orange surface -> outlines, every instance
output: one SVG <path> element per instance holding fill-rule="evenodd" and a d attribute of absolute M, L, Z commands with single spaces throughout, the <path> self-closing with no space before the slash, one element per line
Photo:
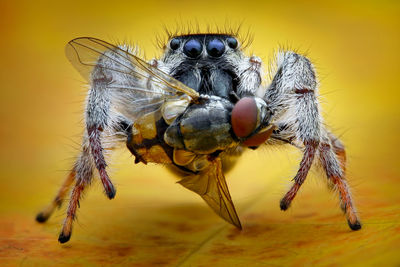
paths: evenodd
<path fill-rule="evenodd" d="M 400 127 L 399 91 L 400 5 L 393 2 L 365 1 L 359 4 L 331 3 L 295 3 L 291 4 L 238 2 L 231 4 L 200 1 L 185 2 L 173 1 L 163 4 L 149 1 L 145 3 L 98 1 L 91 3 L 21 2 L 1 1 L 0 6 L 0 36 L 1 40 L 0 89 L 0 146 L 1 185 L 0 204 L 0 266 L 104 265 L 113 264 L 144 266 L 154 265 L 181 266 L 300 266 L 305 265 L 400 266 L 400 173 L 398 152 Z M 348 177 L 363 224 L 362 231 L 351 232 L 338 206 L 337 196 L 326 189 L 324 178 L 317 170 L 311 173 L 289 211 L 280 212 L 279 202 L 296 170 L 301 155 L 293 148 L 271 148 L 245 154 L 236 168 L 227 174 L 229 187 L 243 225 L 243 230 L 239 231 L 216 216 L 198 196 L 175 183 L 177 179 L 161 166 L 133 165 L 133 159 L 126 150 L 118 152 L 113 161 L 112 178 L 117 186 L 117 198 L 109 202 L 102 193 L 101 185 L 97 182 L 90 188 L 81 204 L 71 241 L 63 246 L 58 243 L 57 238 L 65 212 L 63 207 L 44 225 L 34 222 L 35 214 L 51 200 L 76 155 L 82 129 L 81 116 L 85 94 L 84 81 L 64 57 L 64 46 L 69 40 L 79 36 L 92 36 L 107 40 L 131 40 L 140 44 L 148 59 L 161 53 L 153 44 L 157 33 L 162 34 L 162 24 L 174 25 L 176 21 L 192 21 L 196 18 L 202 28 L 205 22 L 222 25 L 226 18 L 234 24 L 244 20 L 244 28 L 249 27 L 254 36 L 254 42 L 248 52 L 254 52 L 266 62 L 280 44 L 307 52 L 316 65 L 321 81 L 320 89 L 323 112 L 326 122 L 345 142 L 349 158 Z"/>

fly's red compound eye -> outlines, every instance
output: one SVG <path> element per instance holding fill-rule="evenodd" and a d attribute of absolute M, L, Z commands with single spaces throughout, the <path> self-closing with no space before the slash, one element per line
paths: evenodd
<path fill-rule="evenodd" d="M 259 125 L 260 121 L 260 113 L 256 101 L 254 97 L 244 97 L 237 102 L 232 111 L 231 118 L 231 122 L 233 130 L 236 136 L 240 138 L 244 138 L 248 137 L 243 143 L 243 145 L 251 147 L 256 147 L 262 144 L 269 138 L 273 131 L 274 127 L 273 125 L 270 125 L 259 132 L 252 135 Z"/>
<path fill-rule="evenodd" d="M 234 132 L 237 137 L 241 138 L 249 136 L 257 127 L 258 113 L 257 105 L 255 99 L 252 97 L 244 97 L 237 102 L 232 111 L 231 118 L 232 127 Z"/>

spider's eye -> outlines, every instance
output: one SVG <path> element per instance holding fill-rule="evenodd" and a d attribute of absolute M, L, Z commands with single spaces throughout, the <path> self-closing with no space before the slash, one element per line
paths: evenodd
<path fill-rule="evenodd" d="M 236 49 L 238 45 L 238 43 L 236 39 L 232 37 L 228 37 L 226 41 L 229 47 L 233 49 Z"/>
<path fill-rule="evenodd" d="M 180 40 L 176 38 L 175 38 L 171 40 L 170 43 L 170 48 L 173 50 L 177 50 L 179 48 L 180 44 Z"/>
<path fill-rule="evenodd" d="M 223 54 L 225 50 L 225 46 L 223 42 L 221 40 L 217 39 L 212 39 L 212 40 L 208 42 L 207 47 L 207 51 L 210 56 L 215 57 L 219 57 Z"/>
<path fill-rule="evenodd" d="M 198 40 L 192 39 L 185 43 L 183 50 L 186 55 L 191 58 L 196 58 L 201 54 L 202 50 L 202 45 Z"/>

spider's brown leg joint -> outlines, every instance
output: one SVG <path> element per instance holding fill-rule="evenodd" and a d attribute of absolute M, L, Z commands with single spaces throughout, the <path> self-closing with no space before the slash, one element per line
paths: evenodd
<path fill-rule="evenodd" d="M 61 243 L 65 243 L 69 241 L 71 236 L 71 234 L 67 235 L 64 235 L 64 234 L 62 231 L 59 236 L 58 241 Z"/>

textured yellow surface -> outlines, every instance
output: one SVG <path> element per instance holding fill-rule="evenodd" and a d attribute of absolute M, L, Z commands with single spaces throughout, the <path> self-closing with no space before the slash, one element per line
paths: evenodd
<path fill-rule="evenodd" d="M 364 1 L 359 4 L 298 2 L 293 4 L 240 2 L 230 4 L 202 1 L 171 1 L 162 4 L 150 1 L 118 3 L 114 1 L 85 3 L 29 1 L 25 2 L 1 1 L 0 6 L 0 95 L 0 146 L 0 266 L 100 265 L 118 264 L 141 266 L 158 265 L 181 266 L 300 266 L 305 265 L 400 266 L 400 221 L 399 114 L 400 6 L 394 1 Z M 76 154 L 82 129 L 81 116 L 85 92 L 83 80 L 69 64 L 64 55 L 66 41 L 79 36 L 93 36 L 109 41 L 126 39 L 139 43 L 149 58 L 160 53 L 153 45 L 155 33 L 162 33 L 162 24 L 172 25 L 194 19 L 202 26 L 204 22 L 222 24 L 227 19 L 233 23 L 244 20 L 244 26 L 254 34 L 254 42 L 250 50 L 267 61 L 280 43 L 306 52 L 315 63 L 321 80 L 320 88 L 323 112 L 327 123 L 345 142 L 349 156 L 348 177 L 363 224 L 363 230 L 351 232 L 338 206 L 337 196 L 326 189 L 324 178 L 317 170 L 311 173 L 289 211 L 281 212 L 278 204 L 298 166 L 300 155 L 294 148 L 274 148 L 248 153 L 226 177 L 243 226 L 240 232 L 216 216 L 198 196 L 175 183 L 176 179 L 164 167 L 154 165 L 142 166 L 133 164 L 133 159 L 126 150 L 118 152 L 114 160 L 112 178 L 117 186 L 117 197 L 111 201 L 106 199 L 98 181 L 90 188 L 81 204 L 71 241 L 63 246 L 58 243 L 57 238 L 64 215 L 64 207 L 44 225 L 34 222 L 35 214 L 51 200 Z"/>

